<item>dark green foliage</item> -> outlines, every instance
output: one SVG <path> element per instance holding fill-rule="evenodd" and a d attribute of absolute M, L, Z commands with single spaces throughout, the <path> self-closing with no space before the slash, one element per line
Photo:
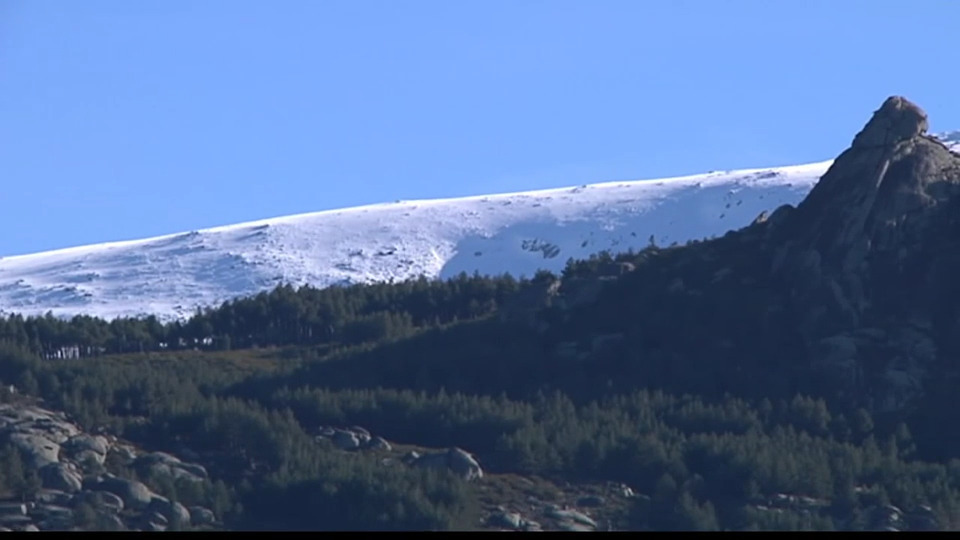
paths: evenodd
<path fill-rule="evenodd" d="M 336 451 L 314 439 L 317 427 L 359 425 L 396 443 L 438 448 L 457 446 L 476 454 L 488 474 L 535 475 L 557 481 L 624 482 L 640 493 L 616 527 L 671 530 L 858 529 L 874 527 L 872 508 L 889 503 L 908 509 L 931 505 L 941 527 L 960 525 L 960 465 L 947 459 L 960 453 L 960 441 L 912 437 L 937 427 L 920 419 L 874 418 L 863 409 L 842 407 L 815 391 L 794 361 L 791 335 L 763 332 L 779 315 L 764 312 L 768 291 L 721 290 L 700 304 L 683 296 L 669 303 L 651 290 L 669 287 L 677 276 L 664 274 L 653 260 L 677 259 L 687 284 L 713 280 L 696 265 L 684 267 L 680 250 L 651 247 L 638 254 L 601 255 L 566 266 L 563 280 L 590 279 L 620 262 L 632 262 L 637 271 L 603 288 L 594 302 L 563 313 L 555 306 L 534 306 L 550 324 L 542 332 L 497 317 L 519 294 L 555 279 L 543 272 L 530 281 L 475 277 L 324 289 L 286 287 L 201 312 L 188 321 L 164 325 L 153 319 L 104 321 L 82 316 L 64 322 L 53 317 L 0 319 L 0 380 L 67 411 L 84 426 L 103 425 L 147 448 L 174 452 L 184 446 L 201 455 L 212 480 L 198 483 L 153 476 L 141 479 L 161 494 L 186 504 L 211 507 L 229 528 L 307 530 L 420 530 L 476 528 L 481 516 L 478 489 L 449 474 L 381 463 L 376 453 Z M 0 456 L 1 487 L 25 497 L 36 487 L 16 451 L 8 448 Z M 743 305 L 744 318 L 729 317 L 714 327 L 697 330 L 696 310 L 721 310 Z M 79 347 L 81 359 L 53 359 L 68 347 Z M 756 341 L 746 353 L 726 341 Z M 596 337 L 613 336 L 610 346 L 597 346 Z M 748 267 L 757 262 L 747 255 L 738 263 Z M 107 461 L 106 469 L 121 473 L 119 464 Z M 571 342 L 573 354 L 557 352 Z"/>

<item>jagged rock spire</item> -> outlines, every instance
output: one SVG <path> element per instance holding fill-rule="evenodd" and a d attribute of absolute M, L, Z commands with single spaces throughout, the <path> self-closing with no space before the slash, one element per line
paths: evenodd
<path fill-rule="evenodd" d="M 920 107 L 901 96 L 893 96 L 888 98 L 874 114 L 872 118 L 855 138 L 851 146 L 855 148 L 880 147 L 888 146 L 924 134 L 928 128 L 927 115 Z"/>
<path fill-rule="evenodd" d="M 926 209 L 954 196 L 960 177 L 957 173 L 960 162 L 945 146 L 924 134 L 928 126 L 926 112 L 903 97 L 895 96 L 887 99 L 855 138 L 851 147 L 842 153 L 791 217 L 791 238 L 819 252 L 827 265 L 852 270 L 868 252 L 897 244 L 902 240 L 906 222 L 922 220 Z"/>

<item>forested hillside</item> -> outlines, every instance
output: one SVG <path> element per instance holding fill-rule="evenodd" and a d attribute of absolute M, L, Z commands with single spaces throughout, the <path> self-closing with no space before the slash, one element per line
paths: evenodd
<path fill-rule="evenodd" d="M 185 322 L 162 324 L 155 319 L 10 318 L 0 321 L 0 381 L 63 412 L 86 429 L 100 429 L 145 449 L 189 456 L 209 473 L 204 483 L 139 472 L 108 461 L 103 466 L 119 475 L 134 476 L 166 499 L 211 509 L 221 529 L 403 530 L 478 529 L 648 530 L 948 529 L 960 527 L 960 445 L 951 398 L 955 386 L 956 252 L 959 157 L 922 134 L 926 119 L 913 104 L 889 99 L 800 207 L 782 209 L 720 239 L 570 262 L 560 276 L 542 272 L 530 280 L 479 276 L 321 289 L 285 287 L 198 313 Z M 0 486 L 10 497 L 35 498 L 42 487 L 10 443 L 0 457 Z"/>

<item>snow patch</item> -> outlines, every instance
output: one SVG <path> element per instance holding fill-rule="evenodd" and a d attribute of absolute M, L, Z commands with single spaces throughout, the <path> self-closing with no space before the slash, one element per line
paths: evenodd
<path fill-rule="evenodd" d="M 197 307 L 218 305 L 224 301 L 269 290 L 281 282 L 319 287 L 419 278 L 449 278 L 462 272 L 492 275 L 506 273 L 530 277 L 541 269 L 560 272 L 569 258 L 583 258 L 602 250 L 621 251 L 642 249 L 650 244 L 667 245 L 717 236 L 749 224 L 762 212 L 802 200 L 832 161 L 789 167 L 718 172 L 668 179 L 594 184 L 518 193 L 435 200 L 403 201 L 275 218 L 140 240 L 92 245 L 0 259 L 0 313 L 72 315 L 85 314 L 107 318 L 153 314 L 166 321 L 191 315 Z M 951 132 L 940 139 L 960 150 L 960 132 Z"/>

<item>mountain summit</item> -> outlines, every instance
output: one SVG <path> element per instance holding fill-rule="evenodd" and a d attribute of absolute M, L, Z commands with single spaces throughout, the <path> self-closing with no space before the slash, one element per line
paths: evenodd
<path fill-rule="evenodd" d="M 925 134 L 928 119 L 921 109 L 900 96 L 887 99 L 847 149 L 831 165 L 807 197 L 796 207 L 782 206 L 765 219 L 713 241 L 645 254 L 633 262 L 637 269 L 609 288 L 594 310 L 570 315 L 561 335 L 592 331 L 626 336 L 624 355 L 635 349 L 638 379 L 661 380 L 673 372 L 687 375 L 678 385 L 696 393 L 742 392 L 778 388 L 783 395 L 802 393 L 825 395 L 878 413 L 928 410 L 933 395 L 950 388 L 960 376 L 960 299 L 960 169 L 960 158 L 942 142 Z"/>
<path fill-rule="evenodd" d="M 902 98 L 890 98 L 838 161 L 788 167 L 718 172 L 668 179 L 602 183 L 539 191 L 438 200 L 405 201 L 277 218 L 139 240 L 99 244 L 20 256 L 0 257 L 0 314 L 40 315 L 49 312 L 58 316 L 89 315 L 104 317 L 154 315 L 166 320 L 187 317 L 199 307 L 212 306 L 237 297 L 255 295 L 281 284 L 325 286 L 454 276 L 461 273 L 532 275 L 541 269 L 559 272 L 569 259 L 582 259 L 601 251 L 622 252 L 719 236 L 750 224 L 759 215 L 784 207 L 770 216 L 768 230 L 785 231 L 780 225 L 787 217 L 797 232 L 786 235 L 812 248 L 832 265 L 856 264 L 857 254 L 847 264 L 837 260 L 853 239 L 868 239 L 873 248 L 858 247 L 853 254 L 876 248 L 891 219 L 942 199 L 944 186 L 934 180 L 950 160 L 944 146 L 923 134 L 927 124 L 922 110 Z M 911 173 L 911 163 L 922 163 L 933 172 Z M 829 173 L 805 202 L 799 204 L 829 167 Z M 944 138 L 960 147 L 960 135 L 953 133 Z M 907 185 L 911 178 L 924 178 L 922 185 Z"/>
<path fill-rule="evenodd" d="M 921 225 L 915 219 L 922 215 L 930 216 L 927 210 L 954 197 L 959 179 L 957 157 L 944 144 L 926 135 L 927 116 L 918 106 L 901 97 L 888 98 L 855 139 L 851 147 L 840 155 L 809 195 L 799 206 L 793 220 L 798 231 L 804 230 L 812 246 L 830 259 L 843 255 L 843 260 L 834 261 L 848 271 L 861 262 L 868 252 L 885 249 L 904 240 L 902 233 L 915 230 Z"/>
<path fill-rule="evenodd" d="M 826 169 L 828 162 L 801 166 L 713 173 L 671 179 L 605 183 L 529 192 L 438 200 L 405 201 L 277 218 L 142 240 L 94 245 L 0 259 L 0 312 L 39 315 L 49 311 L 62 316 L 84 314 L 109 318 L 152 314 L 167 320 L 191 315 L 197 307 L 216 305 L 233 298 L 254 295 L 282 284 L 322 286 L 452 277 L 460 273 L 534 275 L 539 268 L 559 272 L 569 258 L 582 259 L 601 251 L 639 250 L 652 243 L 667 245 L 713 236 L 747 225 L 762 211 L 800 200 Z"/>

